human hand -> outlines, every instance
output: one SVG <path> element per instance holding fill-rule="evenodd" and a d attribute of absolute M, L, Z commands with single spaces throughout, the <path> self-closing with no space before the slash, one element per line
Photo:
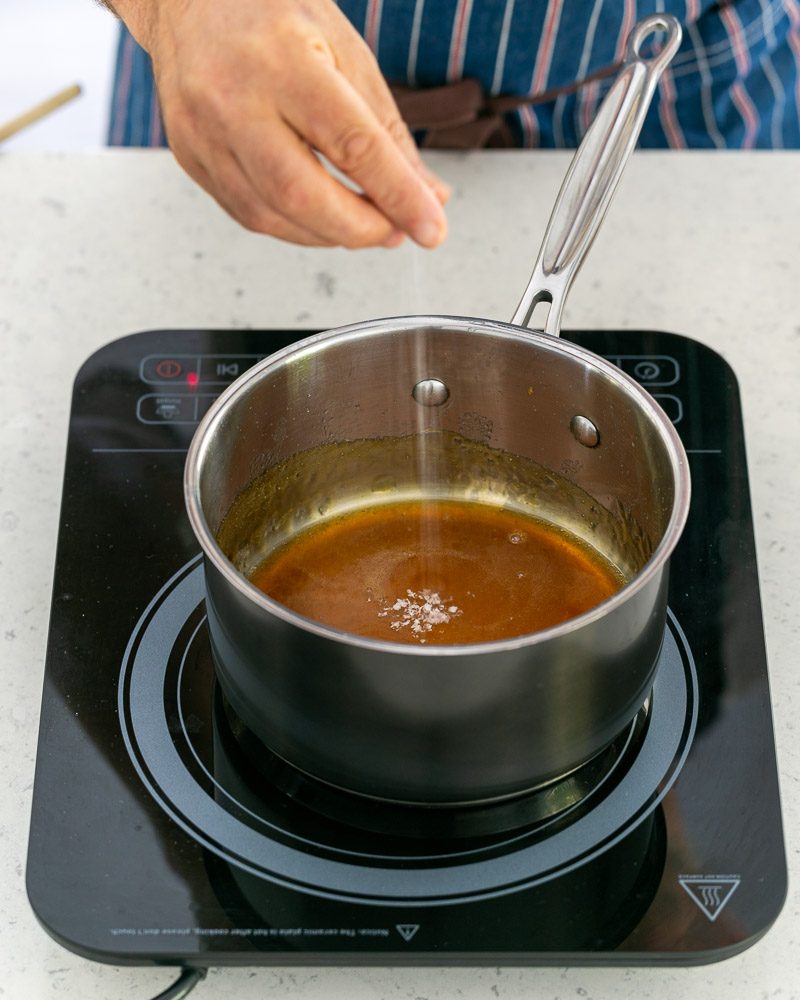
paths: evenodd
<path fill-rule="evenodd" d="M 172 151 L 186 172 L 246 228 L 304 245 L 358 247 L 399 245 L 407 234 L 425 248 L 437 246 L 447 234 L 443 206 L 448 196 L 448 187 L 424 166 L 370 50 L 332 0 L 239 0 L 234 4 L 222 4 L 217 0 L 113 0 L 114 8 L 152 58 L 163 118 Z M 355 191 L 330 174 L 314 151 L 320 151 L 359 191 Z"/>

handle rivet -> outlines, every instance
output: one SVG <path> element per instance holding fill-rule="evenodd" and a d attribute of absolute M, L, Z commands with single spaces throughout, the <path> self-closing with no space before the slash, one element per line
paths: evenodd
<path fill-rule="evenodd" d="M 575 439 L 582 445 L 589 448 L 595 448 L 600 442 L 600 434 L 598 428 L 591 420 L 584 416 L 580 415 L 574 415 L 570 422 L 570 429 Z"/>
<path fill-rule="evenodd" d="M 446 402 L 450 394 L 447 385 L 441 380 L 437 378 L 426 378 L 415 384 L 412 390 L 412 397 L 419 405 L 431 407 L 443 405 Z"/>

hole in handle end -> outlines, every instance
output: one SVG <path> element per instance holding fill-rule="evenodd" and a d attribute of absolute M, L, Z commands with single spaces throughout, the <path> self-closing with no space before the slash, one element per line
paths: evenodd
<path fill-rule="evenodd" d="M 680 23 L 674 16 L 667 14 L 655 14 L 639 22 L 633 29 L 627 40 L 625 61 L 642 61 L 657 69 L 667 64 L 676 53 L 680 45 L 682 37 L 682 29 Z M 642 56 L 642 49 L 645 42 L 654 34 L 665 34 L 666 38 L 658 52 L 648 57 Z"/>

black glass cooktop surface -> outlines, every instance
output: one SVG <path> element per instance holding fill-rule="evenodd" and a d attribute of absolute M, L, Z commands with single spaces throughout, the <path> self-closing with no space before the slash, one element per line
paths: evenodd
<path fill-rule="evenodd" d="M 140 333 L 112 343 L 89 358 L 75 379 L 46 663 L 27 873 L 29 897 L 39 919 L 58 941 L 88 957 L 116 962 L 386 964 L 696 963 L 723 958 L 748 946 L 769 928 L 784 901 L 786 876 L 766 662 L 741 416 L 735 376 L 719 356 L 691 339 L 666 333 L 581 331 L 565 335 L 619 364 L 658 398 L 683 439 L 691 466 L 693 497 L 687 528 L 672 559 L 668 624 L 652 695 L 633 723 L 604 753 L 571 776 L 515 800 L 444 811 L 363 804 L 248 748 L 248 736 L 215 685 L 205 621 L 202 564 L 183 508 L 182 471 L 190 436 L 215 397 L 246 368 L 305 332 L 168 330 Z"/>

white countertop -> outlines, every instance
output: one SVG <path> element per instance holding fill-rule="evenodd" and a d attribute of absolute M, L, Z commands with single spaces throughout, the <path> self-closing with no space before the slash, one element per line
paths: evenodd
<path fill-rule="evenodd" d="M 72 378 L 83 360 L 103 343 L 140 329 L 174 327 L 329 327 L 377 316 L 427 312 L 509 319 L 524 287 L 569 156 L 562 153 L 496 152 L 431 156 L 453 188 L 448 242 L 437 251 L 308 251 L 245 233 L 184 177 L 166 152 L 106 151 L 87 155 L 0 153 L 0 647 L 3 653 L 0 690 L 0 997 L 149 998 L 175 978 L 172 970 L 102 966 L 80 959 L 54 943 L 39 926 L 25 898 L 24 871 L 39 707 Z M 307 1000 L 592 998 L 800 998 L 800 748 L 794 715 L 800 705 L 800 517 L 800 153 L 639 153 L 635 156 L 566 308 L 565 327 L 650 328 L 687 334 L 718 350 L 734 367 L 741 388 L 771 682 L 790 883 L 787 903 L 773 928 L 743 955 L 699 968 L 443 969 L 302 968 L 213 970 L 192 997 L 270 997 Z"/>

